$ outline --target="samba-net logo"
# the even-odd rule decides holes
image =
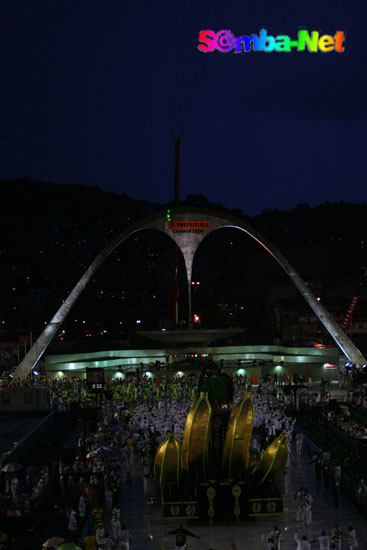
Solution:
[[[217,33],[211,30],[204,30],[200,31],[198,48],[200,52],[208,53],[217,50],[223,53],[227,53],[233,51],[235,53],[246,53],[254,51],[267,52],[276,52],[307,51],[313,53],[321,52],[326,53],[334,51],[340,53],[344,52],[345,48],[344,43],[346,38],[344,32],[339,30],[333,35],[320,35],[320,32],[316,31],[309,32],[303,29],[299,31],[297,39],[292,40],[290,36],[286,35],[280,35],[276,36],[268,35],[266,29],[261,29],[258,35],[255,34],[236,37],[230,30],[221,30]]]

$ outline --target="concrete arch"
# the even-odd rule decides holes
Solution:
[[[189,305],[189,320],[192,316],[191,307],[191,291],[192,269],[194,257],[200,243],[207,235],[220,228],[231,228],[238,229],[246,233],[263,247],[281,266],[342,351],[351,362],[362,365],[367,362],[360,351],[342,330],[322,304],[318,302],[315,296],[286,258],[266,239],[258,232],[250,227],[246,222],[224,212],[198,208],[179,207],[171,209],[171,219],[179,223],[179,229],[175,229],[166,222],[166,211],[161,211],[133,224],[121,233],[99,253],[76,284],[73,289],[17,368],[13,376],[24,379],[33,369],[50,343],[86,286],[97,270],[111,253],[124,241],[136,232],[147,229],[157,230],[166,234],[175,242],[183,254],[187,273]],[[198,220],[205,221],[204,225],[197,224]],[[191,229],[194,225],[198,229]]]
[[[136,233],[148,229],[156,229],[161,232],[166,233],[157,227],[153,227],[149,225],[150,216],[141,222],[137,222],[131,225],[121,233],[99,253],[81,277],[48,324],[33,345],[14,372],[14,377],[25,379],[31,372],[40,359],[50,343],[59,330],[62,324],[72,309],[74,305],[98,269],[116,248],[131,236]]]

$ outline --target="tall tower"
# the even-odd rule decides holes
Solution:
[[[175,330],[178,328],[179,320],[179,282],[178,275],[179,253],[179,249],[177,245],[175,245],[173,274],[170,274],[169,279],[169,295],[168,314],[173,326]],[[180,151],[181,137],[177,137],[174,139],[175,149],[175,159],[174,182],[174,201],[175,207],[179,207],[179,167]]]

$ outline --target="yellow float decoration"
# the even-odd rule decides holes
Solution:
[[[254,417],[254,410],[250,392],[247,392],[239,402],[233,409],[230,416],[226,436],[223,453],[223,471],[225,476],[229,478],[243,479],[247,476],[249,463],[249,453],[253,425]]]
[[[195,477],[205,479],[207,470],[212,413],[212,409],[206,392],[201,392],[199,397],[193,404],[188,414],[185,426],[181,452],[181,465],[182,471],[187,473],[191,478]]]
[[[166,440],[160,445],[156,453],[154,467],[155,478],[159,481],[160,487],[162,490],[171,483],[175,483],[179,486],[180,468],[180,444],[173,432],[168,432]]]
[[[265,480],[268,481],[276,482],[280,480],[287,463],[289,451],[288,449],[287,434],[282,434],[270,444],[264,452],[254,473],[254,477],[258,485],[261,485]]]

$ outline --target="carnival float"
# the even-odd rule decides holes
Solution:
[[[164,517],[174,519],[207,519],[210,523],[220,519],[240,521],[243,517],[280,515],[283,511],[283,500],[278,486],[287,463],[289,451],[286,434],[281,434],[262,452],[258,453],[250,447],[254,420],[254,410],[251,393],[247,391],[236,405],[231,408],[228,396],[232,393],[227,391],[227,399],[218,399],[210,395],[210,383],[205,389],[193,403],[187,417],[181,445],[174,432],[169,432],[166,439],[159,447],[155,455],[154,472],[156,482],[159,486]]]

